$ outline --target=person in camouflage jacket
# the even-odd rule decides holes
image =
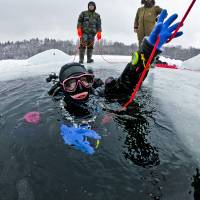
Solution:
[[[81,12],[81,14],[79,15],[77,27],[78,35],[80,38],[79,57],[80,61],[78,62],[83,63],[84,59],[85,51],[87,47],[87,63],[90,63],[95,61],[92,58],[93,47],[95,38],[95,35],[97,35],[97,39],[100,40],[101,38],[101,30],[102,32],[101,25],[101,19],[99,14],[95,12],[96,8],[96,6],[95,2],[92,2],[92,1],[88,3],[88,10],[86,11]]]
[[[159,6],[155,6],[155,0],[142,0],[141,3],[142,4],[145,6],[138,8],[135,19],[134,24],[134,32],[138,33],[137,34],[139,44],[139,48],[140,46],[144,37],[149,35],[153,29],[154,26],[157,18],[159,14],[160,14],[162,10]]]

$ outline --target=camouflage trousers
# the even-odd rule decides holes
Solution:
[[[94,34],[86,34],[84,33],[80,40],[80,45],[79,49],[85,49],[85,48],[89,49],[93,49],[94,44],[95,36]]]

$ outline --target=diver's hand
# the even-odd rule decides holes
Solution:
[[[86,140],[87,137],[92,139],[97,140],[101,139],[101,135],[100,137],[95,131],[89,129],[85,129],[79,128],[69,127],[63,124],[62,124],[60,128],[61,132],[61,134],[63,137],[65,143],[73,146],[77,149],[80,150],[85,153],[88,154],[92,155],[94,153],[94,149],[90,144],[90,142]]]
[[[172,35],[176,28],[178,27],[179,23],[176,23],[171,26],[172,23],[177,19],[178,15],[176,14],[171,15],[167,20],[164,19],[168,16],[167,10],[163,9],[161,13],[159,18],[153,30],[148,38],[149,43],[154,46],[159,35],[160,35],[160,41],[158,47],[159,50],[167,41]],[[182,32],[177,32],[176,36],[174,37],[178,37],[182,35],[184,33]],[[165,20],[165,23],[164,21]]]

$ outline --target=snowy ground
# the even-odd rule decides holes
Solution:
[[[200,163],[200,150],[199,146],[200,140],[200,89],[200,73],[195,71],[167,69],[160,69],[156,68],[151,70],[150,74],[144,83],[145,86],[153,88],[153,98],[156,98],[159,102],[163,111],[168,115],[175,127],[180,138]],[[39,75],[46,75],[52,72],[58,72],[61,66],[66,63],[74,61],[74,57],[75,56],[70,56],[58,50],[49,50],[26,60],[8,60],[0,61],[0,80],[3,81],[31,77]],[[108,63],[100,56],[94,56],[95,64],[90,64],[93,68],[114,69],[121,72],[125,66],[130,60],[130,56],[103,56],[106,60],[113,63]],[[183,68],[200,70],[200,57],[198,56],[185,62],[166,59],[161,57],[161,60],[166,61],[170,64],[175,64]],[[76,62],[78,58],[76,57]]]
[[[199,102],[200,96],[200,73],[196,72],[179,70],[155,69],[153,73],[154,77],[153,90],[153,96],[157,98],[160,102],[163,107],[160,109],[164,109],[164,110],[173,124],[180,138],[189,150],[194,154],[200,164],[200,150],[199,146],[200,140],[200,100]]]
[[[41,53],[34,56],[28,59],[24,60],[4,60],[0,61],[0,80],[2,81],[35,76],[45,74],[47,74],[51,72],[59,72],[60,67],[66,63],[76,61],[74,62],[78,62],[78,56],[70,56],[61,51],[56,49],[52,49]],[[131,60],[131,56],[111,56],[107,55],[103,56],[104,57],[94,55],[93,57],[95,61],[95,64],[85,65],[88,66],[92,66],[93,68],[97,68],[116,69],[117,65],[117,69],[120,73],[122,71],[124,67],[123,63],[125,64]],[[176,65],[181,67],[182,63],[182,61],[172,60],[161,56],[160,59],[170,64],[176,64]]]
[[[200,70],[199,62],[200,60],[200,54],[182,63],[182,67],[187,69],[191,69],[192,68],[194,70]]]

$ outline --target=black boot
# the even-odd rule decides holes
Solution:
[[[92,55],[93,49],[87,49],[87,63],[91,63],[95,61],[92,59]]]
[[[83,64],[84,61],[85,49],[79,49],[79,63]]]

